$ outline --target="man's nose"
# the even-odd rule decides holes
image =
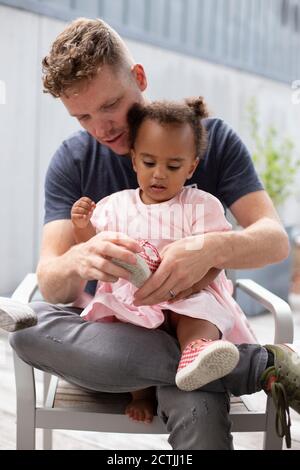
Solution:
[[[94,122],[93,131],[94,135],[96,138],[101,140],[102,139],[108,138],[113,128],[112,122],[110,121],[109,121],[98,120]]]

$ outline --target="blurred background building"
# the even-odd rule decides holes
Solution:
[[[127,42],[136,61],[144,64],[149,80],[148,97],[152,99],[165,98],[176,99],[197,95],[205,96],[212,114],[221,117],[233,127],[252,150],[253,145],[246,110],[251,99],[255,96],[262,130],[274,124],[283,138],[288,137],[293,141],[295,159],[300,157],[299,133],[300,113],[300,45],[300,0],[22,0],[0,0],[0,249],[0,295],[9,294],[27,272],[35,270],[38,255],[43,216],[43,187],[45,173],[50,159],[62,140],[79,127],[78,123],[71,119],[59,101],[42,93],[41,74],[41,60],[47,53],[52,42],[67,22],[79,16],[100,17],[108,21]],[[280,209],[285,225],[300,226],[300,178],[298,174],[290,195]]]

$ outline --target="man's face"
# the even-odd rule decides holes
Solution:
[[[147,85],[145,74],[142,66],[136,65],[130,70],[120,70],[118,72],[106,64],[91,81],[75,89],[75,87],[67,90],[67,95],[60,97],[63,103],[71,115],[77,118],[83,128],[93,136],[98,141],[111,149],[118,154],[125,154],[129,152],[127,115],[128,111],[134,103],[143,102],[143,97],[142,93],[145,89]]]

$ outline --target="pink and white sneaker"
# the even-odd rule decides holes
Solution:
[[[140,246],[144,249],[141,253],[138,253],[138,256],[141,256],[147,263],[152,273],[156,271],[159,266],[161,262],[161,258],[159,253],[156,247],[147,240],[143,239],[139,241]]]
[[[200,339],[189,343],[183,352],[178,367],[175,379],[178,388],[185,391],[191,391],[199,388],[217,379],[225,376],[235,368],[239,360],[239,352],[235,345],[227,341],[221,340],[215,340]]]

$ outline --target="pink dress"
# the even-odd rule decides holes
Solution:
[[[159,253],[167,244],[184,237],[189,237],[187,249],[200,249],[201,237],[197,237],[197,245],[193,245],[195,241],[194,235],[199,235],[209,232],[225,231],[230,230],[231,226],[225,218],[223,208],[219,200],[210,194],[192,187],[184,187],[179,194],[170,200],[162,203],[147,205],[142,202],[139,189],[133,190],[126,190],[115,193],[101,200],[93,213],[92,222],[98,232],[107,231],[115,231],[123,233],[134,239],[145,239],[157,247]],[[141,306],[137,307],[133,305],[133,296],[137,288],[128,281],[120,279],[115,283],[99,282],[94,298],[90,301],[81,314],[86,321],[116,321],[127,322],[147,328],[156,328],[164,322],[164,310],[170,310],[186,316],[207,320],[216,325],[223,334],[223,338],[238,344],[243,342],[252,343],[256,341],[245,316],[235,301],[232,296],[232,284],[222,271],[210,285],[199,293],[193,295],[186,299],[177,301],[171,305],[165,302],[152,306]]]

